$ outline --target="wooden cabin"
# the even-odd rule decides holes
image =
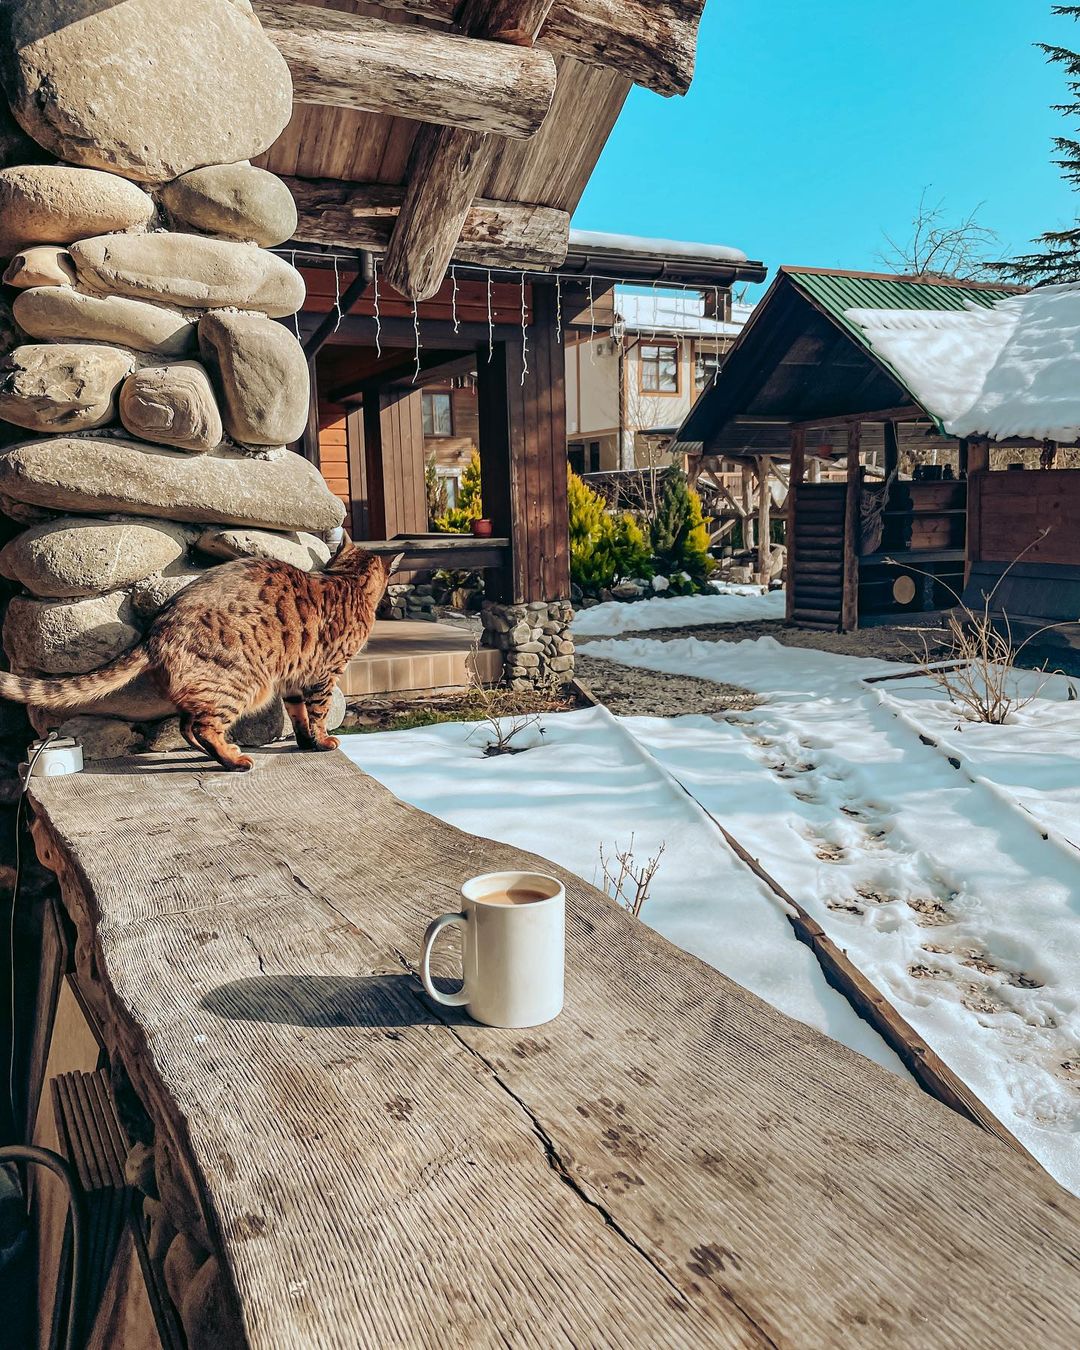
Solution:
[[[787,513],[788,619],[803,626],[845,630],[951,607],[963,590],[979,531],[968,531],[970,451],[967,441],[948,434],[906,379],[872,345],[864,330],[849,316],[855,311],[967,311],[971,306],[987,309],[1017,293],[1015,288],[785,266],[753,314],[712,387],[704,393],[679,432],[679,442],[698,456],[697,471],[726,462],[791,464]]]
[[[299,208],[295,237],[278,251],[305,272],[310,296],[297,324],[313,376],[309,428],[298,449],[319,466],[346,506],[352,535],[376,549],[405,552],[406,580],[438,567],[483,570],[490,603],[556,605],[569,599],[563,329],[585,305],[595,326],[603,327],[604,288],[586,275],[587,255],[569,255],[570,219],[633,83],[667,95],[685,93],[693,73],[701,3],[656,7],[639,1],[531,4],[520,0],[370,4],[347,0],[318,0],[308,4],[259,4],[256,10],[293,72],[296,106],[290,125],[258,163],[285,179]],[[485,514],[495,523],[490,539],[430,539],[423,476],[432,438],[424,436],[456,388],[464,416],[473,420],[482,463]],[[471,637],[426,623],[377,633],[343,684],[347,693],[417,690],[461,684],[468,677]],[[496,675],[496,653],[487,654],[484,676]]]

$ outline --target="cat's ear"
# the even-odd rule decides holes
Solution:
[[[405,555],[404,552],[400,552],[389,561],[387,568],[387,576],[389,577],[398,571]]]

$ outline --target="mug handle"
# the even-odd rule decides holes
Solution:
[[[433,948],[436,939],[443,929],[455,923],[463,927],[467,924],[466,915],[459,913],[441,915],[430,924],[425,934],[421,956],[420,975],[424,988],[430,997],[440,1004],[451,1007],[460,1007],[468,1004],[469,996],[464,987],[456,993],[446,994],[436,989],[432,980],[430,967]]]

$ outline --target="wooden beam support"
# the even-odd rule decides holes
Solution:
[[[377,371],[351,379],[329,391],[328,398],[333,402],[345,404],[367,395],[369,390],[376,390],[411,381],[416,375],[415,384],[417,388],[430,381],[474,372],[478,361],[475,352],[465,353],[441,350],[421,350],[419,357],[420,371],[417,375],[415,353],[404,355],[396,352],[387,365]]]
[[[374,271],[370,255],[364,254],[359,260],[357,273],[336,304],[320,323],[311,335],[303,343],[304,353],[309,362],[313,362],[318,353],[349,312],[354,303],[365,293],[373,281]]]
[[[798,494],[803,478],[805,463],[805,431],[795,429],[791,435],[789,486],[786,508],[785,542],[787,551],[786,558],[786,620],[789,624],[794,621],[795,601],[796,538],[797,528]]]
[[[899,470],[899,443],[897,423],[891,419],[884,423],[884,473],[886,481]]]
[[[421,301],[432,297],[442,284],[460,239],[467,215],[491,166],[494,150],[490,135],[453,127],[423,126],[418,133],[411,154],[404,197],[386,255],[386,277],[391,285],[407,298]],[[533,42],[549,12],[553,0],[494,0],[490,5],[465,0],[465,16],[471,36],[512,35],[513,43]]]
[[[770,577],[771,561],[771,512],[772,500],[770,479],[771,457],[760,455],[757,459],[758,485],[758,566],[759,578],[762,585],[768,586]]]
[[[529,138],[539,130],[552,104],[557,75],[554,57],[542,49],[479,39],[412,24],[402,24],[286,0],[256,0],[254,8],[266,31],[290,67],[296,102],[355,109],[516,138]]]
[[[705,0],[582,0],[557,0],[540,34],[541,45],[559,55],[567,55],[588,64],[617,69],[636,83],[667,96],[683,94],[689,89],[694,73],[698,32]],[[458,0],[378,0],[382,7],[451,23],[458,7]]]
[[[861,440],[861,424],[851,423],[848,430],[847,465],[843,561],[843,580],[841,626],[842,631],[853,631],[858,628],[859,610],[859,557],[863,472],[860,462]]]
[[[469,207],[453,257],[458,263],[494,267],[555,269],[565,262],[569,240],[570,216],[567,212],[551,207],[477,199]],[[290,189],[297,207],[298,219],[295,241],[336,247],[372,249],[383,253],[388,246],[406,193],[403,187],[378,184],[353,184],[332,180],[310,180],[288,177],[283,180]]]

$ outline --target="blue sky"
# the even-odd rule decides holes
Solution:
[[[979,220],[997,232],[1003,252],[1019,252],[1034,235],[1073,221],[1080,205],[1050,163],[1050,138],[1070,128],[1048,105],[1065,97],[1063,73],[1031,45],[1040,39],[1080,48],[1080,24],[1052,16],[1048,0],[708,0],[702,25],[697,74],[688,97],[672,100],[635,88],[574,219],[580,228],[735,245],[773,268],[782,263],[881,269],[882,230],[906,238],[923,186],[956,217],[983,203]]]

